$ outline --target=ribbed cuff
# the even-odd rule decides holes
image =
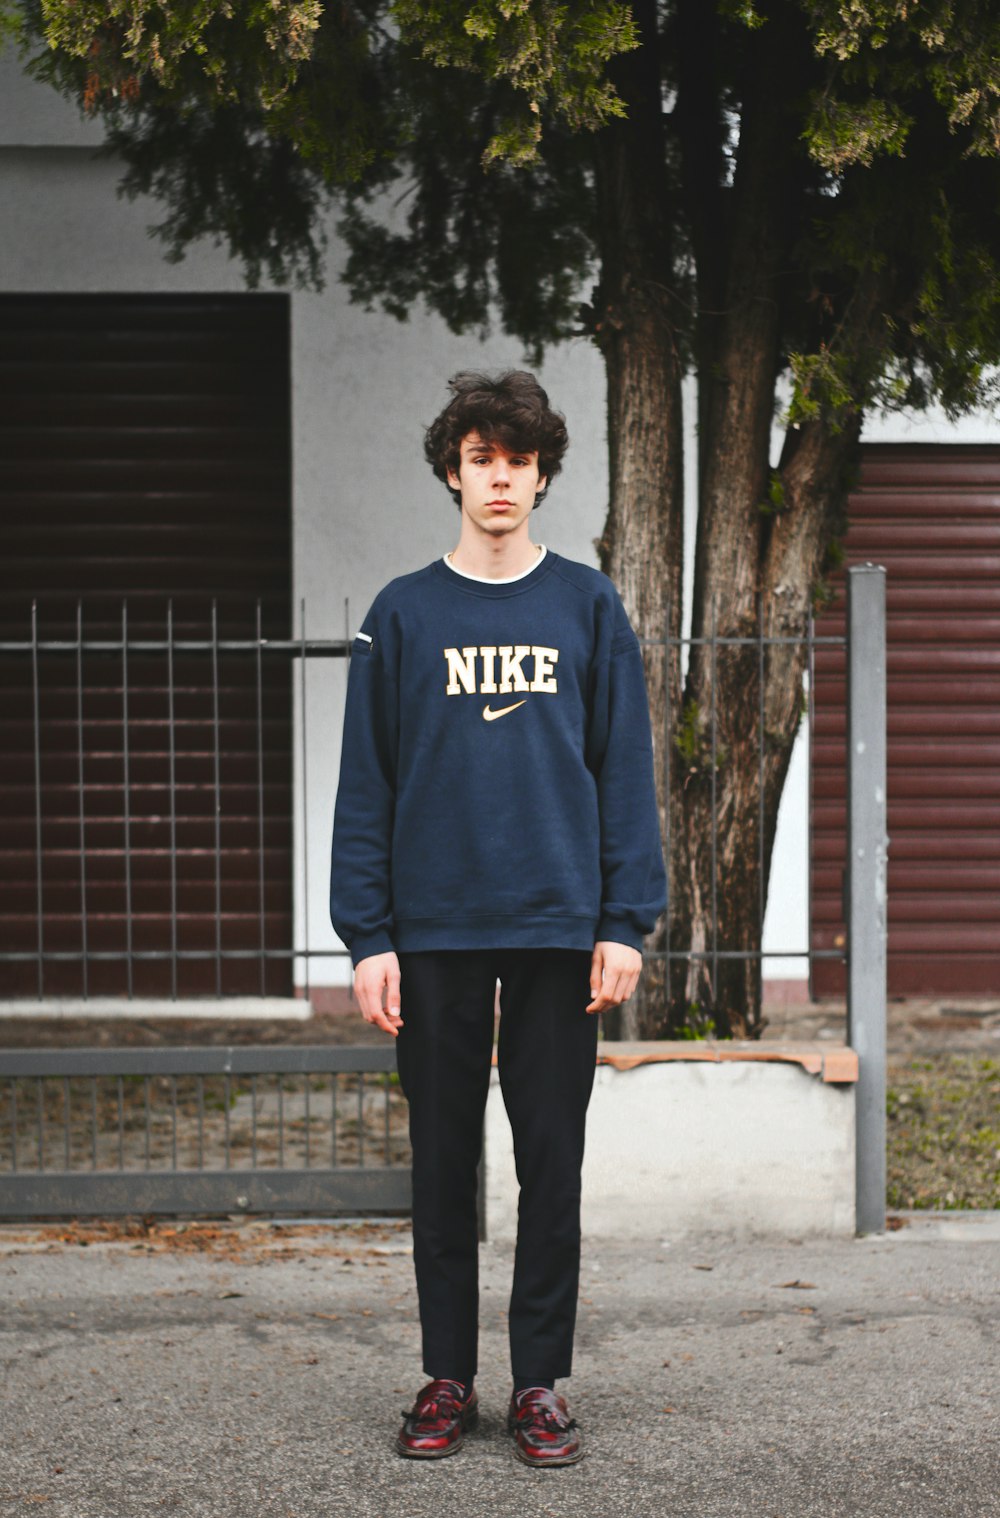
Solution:
[[[608,941],[624,944],[635,949],[641,953],[643,946],[643,935],[639,934],[628,921],[619,917],[602,917],[599,921],[594,942]]]
[[[380,929],[369,934],[356,936],[350,944],[350,949],[352,965],[356,967],[360,961],[377,954],[395,952],[395,947],[386,929]]]

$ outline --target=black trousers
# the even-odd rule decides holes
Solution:
[[[498,1063],[503,1099],[511,1123],[520,1196],[509,1328],[513,1375],[550,1380],[570,1375],[579,1281],[581,1176],[586,1111],[594,1081],[598,1018],[584,1010],[590,999],[588,950],[547,949],[436,951],[400,954],[402,1027],[396,1044],[400,1082],[408,1100],[413,1164],[413,1236],[425,1375],[468,1380],[477,1371],[478,1285],[477,1171],[491,1064],[496,980],[502,982]]]

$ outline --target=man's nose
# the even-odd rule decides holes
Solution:
[[[494,484],[505,484],[509,483],[510,474],[509,463],[504,457],[497,457],[494,461],[492,475]]]

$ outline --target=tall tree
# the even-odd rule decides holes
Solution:
[[[699,503],[689,664],[651,649],[647,672],[658,747],[668,701],[677,721],[661,810],[669,837],[671,969],[651,960],[643,994],[621,1017],[626,1036],[659,1036],[691,1025],[751,1037],[761,1030],[759,958],[713,960],[711,949],[756,951],[780,799],[801,711],[807,621],[837,547],[865,412],[939,403],[954,416],[995,393],[988,367],[1000,361],[1000,18],[991,0],[758,0],[483,0],[348,0],[325,11],[316,0],[24,0],[26,34],[49,44],[33,69],[106,119],[110,148],[125,158],[125,191],[158,195],[167,209],[161,232],[175,258],[198,236],[221,237],[245,263],[248,279],[322,280],[322,212],[339,201],[352,298],[402,317],[421,298],[457,331],[484,329],[494,316],[537,358],[547,345],[584,332],[599,346],[607,369],[610,500],[599,552],[641,637],[680,636],[683,539],[682,379],[697,375]],[[763,631],[775,640],[762,662],[756,649],[729,641]],[[784,432],[779,458],[770,457],[779,396]]]

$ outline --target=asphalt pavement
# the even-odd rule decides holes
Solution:
[[[993,1518],[1000,1513],[999,1214],[904,1215],[905,1227],[869,1239],[732,1244],[717,1236],[631,1245],[585,1242],[575,1374],[561,1385],[584,1432],[588,1456],[577,1466],[539,1473],[515,1461],[503,1421],[509,1392],[505,1326],[511,1250],[486,1244],[482,1251],[481,1425],[454,1457],[434,1462],[403,1461],[392,1450],[400,1413],[423,1381],[407,1225],[346,1223],[285,1229],[261,1222],[108,1236],[116,1231],[0,1227],[0,1351],[2,1355],[0,1513],[82,1518],[182,1514],[189,1518],[590,1518],[848,1518]]]

